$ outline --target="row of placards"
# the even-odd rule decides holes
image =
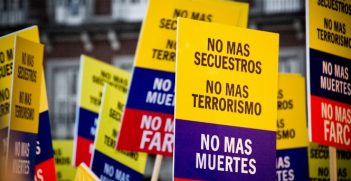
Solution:
[[[309,180],[328,179],[329,177],[329,152],[327,147],[325,146],[313,144],[309,144],[309,148],[301,148],[300,154],[295,155],[298,149],[293,149],[290,153],[288,149],[286,152],[289,155],[279,156],[281,151],[278,151],[277,160],[277,167],[276,171],[277,177],[276,181],[283,180],[306,180],[309,174]],[[72,164],[72,160],[73,140],[54,140],[53,142],[55,161],[57,180],[60,181],[72,181],[75,176],[76,172],[76,168]],[[343,179],[345,180],[350,179],[351,175],[351,152],[339,150],[338,153],[338,165],[339,179]],[[309,156],[308,165],[306,159],[307,151]]]
[[[99,76],[111,79],[120,80],[119,82],[127,82],[129,74],[125,72],[118,73],[119,70],[88,56],[81,55],[81,78],[80,82],[86,87],[92,87],[95,85],[101,92],[91,93],[93,89],[81,88],[81,100],[92,100],[93,95],[100,95],[101,106],[99,111],[95,129],[97,129],[95,143],[93,146],[92,158],[90,164],[93,171],[102,179],[112,179],[116,178],[116,173],[120,173],[119,176],[136,180],[142,179],[145,167],[146,156],[140,153],[134,153],[118,152],[114,150],[116,142],[114,141],[118,134],[119,121],[122,116],[126,93],[123,89],[116,89],[118,84],[109,83],[102,87],[101,83],[97,81]],[[307,148],[308,144],[305,108],[304,79],[301,75],[287,74],[279,74],[277,97],[277,113],[278,117],[275,126],[278,128],[276,134],[273,133],[273,140],[277,139],[277,157],[275,154],[275,147],[271,154],[277,165],[270,170],[277,169],[276,178],[279,180],[285,180],[289,178],[293,180],[303,180],[308,177],[308,152]],[[81,103],[80,107],[87,107],[92,105],[92,102],[86,101],[84,106]],[[193,136],[183,134],[186,140],[190,142]],[[189,166],[189,159],[175,159],[176,164],[180,160],[185,160]],[[110,174],[103,170],[107,167],[112,168]],[[219,129],[213,129],[213,124],[209,131],[216,131]],[[311,151],[310,155],[317,155],[315,151]],[[121,78],[122,74],[126,74],[125,79]],[[187,151],[183,146],[179,149]],[[223,176],[217,176],[214,178],[223,178]],[[140,162],[137,162],[136,158],[140,158]],[[319,161],[317,165],[322,165]],[[117,73],[113,74],[113,70]],[[193,130],[190,134],[194,134]],[[187,167],[183,165],[181,168]],[[209,178],[208,174],[205,178]],[[94,66],[94,71],[91,70]],[[201,131],[204,131],[203,126]],[[329,175],[322,175],[327,177]],[[82,95],[85,95],[85,99]]]
[[[89,166],[94,173],[102,180],[143,180],[144,170],[145,170],[147,154],[135,152],[119,151],[115,150],[117,136],[119,131],[120,121],[123,113],[130,76],[129,72],[123,70],[112,66],[82,54],[80,65],[80,83],[78,107],[75,138],[74,144],[73,163],[75,167],[83,163]]]
[[[132,76],[126,72],[83,55],[81,61],[78,103],[73,159],[73,163],[76,167],[82,163],[89,165],[98,178],[105,180],[142,180],[145,168],[146,154],[137,151],[174,157],[174,180],[230,180],[234,177],[238,179],[258,180],[264,178],[268,180],[298,180],[307,178],[307,131],[305,123],[304,84],[302,77],[294,75],[283,75],[278,79],[278,58],[279,38],[278,34],[240,28],[247,25],[248,5],[244,3],[217,1],[193,1],[177,0],[170,2],[164,2],[160,0],[150,0],[148,12],[144,20]],[[54,177],[51,139],[41,140],[41,133],[46,138],[51,138],[49,126],[46,92],[42,71],[43,47],[39,42],[38,29],[34,27],[9,36],[1,37],[1,65],[3,71],[0,90],[7,96],[0,102],[5,107],[1,109],[0,135],[4,135],[2,149],[6,156],[1,157],[2,168],[10,168],[10,172],[1,171],[11,177],[20,179],[31,178]],[[350,15],[344,10],[336,9],[320,2],[309,2],[307,7],[311,10],[309,18],[311,45],[308,50],[308,70],[313,67],[308,74],[308,97],[310,138],[315,142],[350,149],[351,140],[350,136],[351,110],[350,105],[349,50],[350,46],[346,43],[350,30]],[[333,15],[335,19],[314,17],[320,9],[327,15]],[[338,175],[348,177],[347,168],[342,167]],[[88,173],[86,167],[82,166],[78,169],[80,174]],[[303,171],[291,173],[289,168],[294,166]],[[348,152],[342,152],[340,157],[348,158]],[[343,3],[350,6],[350,0]],[[322,174],[322,169],[318,169],[318,173]],[[34,171],[34,164],[38,165]]]
[[[1,124],[1,179],[9,180],[13,179],[18,180],[56,180],[50,124],[47,101],[43,67],[42,63],[43,59],[43,46],[39,43],[39,37],[38,28],[34,26],[5,36],[0,38],[1,44],[0,49],[2,73],[1,76]],[[117,160],[121,162],[118,168],[121,169],[123,165],[127,169],[127,173],[131,174],[131,170],[135,170],[138,179],[133,178],[136,176],[127,175],[125,179],[138,180],[142,180],[146,161],[146,154],[142,154],[125,152],[116,152],[113,145],[106,145],[106,137],[110,134],[110,141],[115,139],[118,131],[118,124],[114,124],[113,120],[118,122],[122,114],[122,110],[125,101],[126,87],[128,85],[129,73],[123,71],[101,63],[91,58],[82,56],[82,62],[87,62],[87,70],[94,70],[95,66],[101,66],[102,76],[111,76],[108,71],[103,74],[108,67],[117,73],[110,77],[114,82],[110,84],[119,89],[109,91],[113,94],[117,92],[119,95],[107,95],[105,100],[112,101],[106,106],[110,106],[107,112],[102,112],[104,121],[99,121],[103,130],[99,132],[100,136],[96,143],[96,149],[102,153],[111,157],[110,160],[114,161]],[[71,157],[56,158],[57,163],[71,163]],[[104,84],[103,80],[93,76],[90,78],[99,84]],[[64,142],[59,142],[66,150],[70,147]],[[58,177],[60,180],[65,173],[59,172]],[[57,149],[57,154],[61,155],[61,149]],[[102,161],[95,154],[97,162]],[[113,102],[118,102],[118,104],[112,106]],[[124,180],[118,177],[116,172],[116,179]],[[68,178],[74,178],[70,174]],[[111,85],[108,90],[112,89]],[[102,167],[95,167],[98,169]],[[104,119],[110,117],[110,119]]]
[[[284,180],[293,178],[299,180],[307,177],[307,131],[305,123],[304,88],[304,79],[298,75],[281,74],[279,77],[277,100],[278,116],[277,125],[278,129],[276,134],[278,151],[276,160],[277,180]],[[143,174],[145,167],[146,155],[138,153],[129,154],[126,152],[116,152],[114,149],[115,145],[114,138],[116,138],[120,119],[122,115],[122,111],[125,100],[126,92],[121,89],[117,89],[106,84],[104,88],[101,87],[102,103],[97,124],[97,138],[94,147],[93,155],[92,170],[101,178],[110,176],[108,173],[104,173],[103,168],[110,162],[109,166],[119,165],[113,170],[124,171],[119,176],[125,175],[125,179],[138,180],[143,178]],[[67,155],[66,151],[72,151],[72,145],[63,141],[58,141],[57,147],[62,146],[62,148],[55,149],[55,158],[58,171],[57,175],[59,180],[66,178],[73,178],[73,175],[68,175],[74,167],[71,166],[71,155]],[[320,146],[316,148],[311,147],[309,152],[311,165],[318,165],[318,167],[310,167],[310,174],[318,173],[314,178],[328,177],[328,171],[326,171],[328,163],[327,159],[328,157],[326,147]],[[94,76],[87,76],[86,83],[93,82],[87,80],[98,80],[91,67],[95,67],[96,71],[98,67],[102,67],[98,74],[102,75],[105,73],[106,77],[111,77],[108,72],[102,70],[106,70],[108,65],[86,56],[82,56],[81,63],[87,67],[80,73],[89,72]],[[339,158],[345,162],[340,168],[340,178],[348,178],[349,174],[348,162],[350,161],[350,152],[340,151]],[[42,166],[44,170],[36,172],[37,181],[43,178],[54,178],[52,170],[48,167]],[[39,126],[48,127],[48,114],[40,114],[41,120],[47,120],[47,121]],[[126,77],[125,79],[120,78],[121,74],[117,73],[116,79],[120,80],[120,82],[128,81],[128,73],[125,73]],[[41,105],[41,112],[47,111],[47,105]],[[94,162],[95,158],[99,162],[96,166],[97,170],[94,170]],[[325,161],[316,161],[316,157]],[[53,163],[51,158],[47,163]],[[139,161],[144,164],[138,164],[137,160],[141,160]],[[61,171],[60,166],[66,167]],[[46,140],[50,142],[51,138]],[[86,86],[91,87],[88,83]],[[118,159],[119,163],[115,164]],[[116,178],[116,175],[111,176]]]
[[[328,155],[321,157],[324,161],[317,161],[313,158],[318,158],[319,152],[325,153],[325,151],[314,151],[317,149],[312,147],[309,153],[307,149],[308,145],[305,106],[304,79],[302,76],[293,74],[279,74],[277,97],[277,113],[278,117],[276,122],[277,132],[273,136],[274,140],[277,139],[277,156],[273,153],[273,157],[277,166],[271,170],[277,170],[276,177],[279,181],[293,178],[296,180],[303,180],[308,177],[308,153],[311,154],[313,165],[324,165],[328,163]],[[116,143],[114,139],[117,135],[119,123],[121,117],[126,94],[126,91],[120,90],[106,84],[104,88],[100,85],[101,93],[96,94],[101,96],[101,105],[97,123],[95,145],[93,145],[93,156],[90,164],[93,171],[102,179],[114,179],[116,171],[109,173],[104,172],[105,165],[109,165],[114,170],[118,170],[121,175],[127,175],[134,180],[142,179],[145,166],[146,157],[143,157],[139,163],[145,163],[138,166],[136,161],[133,168],[133,160],[125,157],[121,159],[121,156],[126,156],[126,153],[116,152],[114,149]],[[86,56],[81,56],[81,65],[84,65],[81,71],[81,75],[89,74],[85,80],[81,80],[87,87],[91,87],[95,84],[92,80],[99,75],[109,75],[108,69],[108,65],[90,57]],[[313,167],[319,170],[327,167],[321,167],[311,166],[310,171],[312,175],[315,172],[320,174],[312,178],[328,177],[328,175],[321,175],[321,171],[313,171]],[[141,153],[133,153],[129,158],[140,158]],[[187,141],[191,141],[192,137],[185,135]],[[189,159],[175,159],[175,161],[180,160],[186,160],[189,166]],[[91,71],[91,67],[95,67],[95,72]],[[87,90],[84,94],[88,95],[88,89],[80,89]],[[221,175],[215,178],[223,178]],[[182,146],[179,150],[184,150]],[[97,67],[101,67],[100,71]],[[208,130],[216,130],[212,128]]]
[[[328,173],[321,174],[321,169],[325,169],[328,167],[319,167],[322,165],[328,165],[328,155],[324,155],[328,150],[316,151],[318,149],[312,147],[310,152],[307,151],[308,142],[307,139],[307,132],[305,112],[304,80],[302,76],[291,74],[281,74],[279,77],[277,96],[278,115],[277,126],[278,129],[276,134],[277,142],[277,150],[276,167],[277,171],[276,178],[279,180],[293,179],[291,180],[303,180],[308,177],[308,169],[307,154],[309,153],[312,161],[310,170],[311,174],[317,172],[318,176],[313,176],[313,178],[326,178]],[[106,85],[102,94],[102,102],[99,115],[97,138],[95,144],[94,154],[91,165],[94,172],[101,178],[112,177],[103,172],[104,165],[108,164],[124,171],[123,173],[128,173],[132,175],[137,170],[122,170],[126,167],[116,162],[118,153],[114,149],[114,142],[110,138],[116,137],[119,124],[117,120],[122,115],[123,99],[125,93],[114,88]],[[82,56],[82,62],[86,60],[85,65],[94,65],[94,67],[99,67],[98,64],[108,66],[104,64],[86,56]],[[94,164],[96,158],[98,162],[95,167],[101,170],[94,170]],[[343,167],[347,169],[347,159]],[[141,168],[138,173],[142,173],[144,168]],[[91,72],[89,68],[84,72]],[[128,165],[128,160],[123,164]],[[121,98],[120,102],[115,99]],[[320,152],[323,152],[322,157]],[[138,180],[133,177],[133,180]]]
[[[0,173],[1,179],[33,180],[35,176],[36,180],[47,178],[56,180],[50,129],[50,123],[48,111],[46,90],[43,67],[43,45],[39,43],[39,34],[37,26],[34,26],[2,37],[0,37],[0,64],[1,70],[0,87],[1,97],[0,104],[1,108],[0,121],[1,149],[1,164]]]

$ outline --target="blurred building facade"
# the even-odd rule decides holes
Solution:
[[[131,71],[142,20],[145,15],[147,7],[147,0],[45,0],[0,0],[0,36],[33,25],[39,25],[41,40],[45,45],[45,68],[49,102],[50,114],[53,137],[59,139],[68,139],[73,138],[77,92],[77,85],[80,54],[86,54]],[[238,0],[250,4],[249,28],[280,33],[280,44],[279,71],[298,73],[305,75],[305,1],[301,0]],[[161,171],[161,179],[170,181],[172,165],[169,164],[171,159],[167,159],[168,164],[165,164]],[[152,163],[148,162],[146,174],[151,174]]]

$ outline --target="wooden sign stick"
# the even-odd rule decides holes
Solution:
[[[163,156],[161,155],[156,155],[155,163],[154,166],[152,175],[151,180],[152,181],[157,181],[159,176],[160,169],[162,162]]]
[[[337,161],[336,148],[334,147],[329,147],[329,160],[330,180],[333,181],[337,181]]]

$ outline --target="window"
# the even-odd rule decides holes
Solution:
[[[124,55],[120,56],[115,56],[112,61],[112,64],[115,66],[128,71],[131,72],[133,67],[134,56],[132,55]]]
[[[0,25],[11,25],[25,23],[26,15],[27,17],[28,2],[24,0],[0,0]]]
[[[77,96],[77,91],[79,72],[79,60],[69,60],[52,60],[47,62],[46,67],[46,77],[48,94],[49,110],[50,117],[51,123],[52,134],[54,139],[62,139],[73,138],[74,130],[75,117]]]
[[[286,13],[297,12],[303,9],[304,8],[303,5],[304,2],[300,0],[265,0],[264,3],[264,12],[268,14],[279,13]]]
[[[113,0],[112,14],[113,18],[126,21],[129,22],[135,22],[142,21],[146,13],[147,6],[148,2],[147,0]]]
[[[54,3],[55,15],[55,19],[56,23],[66,24],[73,25],[77,25],[82,24],[85,19],[86,19],[87,15],[88,6],[85,0],[63,0],[61,1],[53,1]]]
[[[294,48],[291,47],[287,48],[281,48],[281,49],[279,53],[279,72],[294,73],[298,73],[302,75],[305,75],[305,59],[306,59],[305,55],[305,51],[304,47],[296,47]]]

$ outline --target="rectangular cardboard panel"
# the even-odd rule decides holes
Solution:
[[[174,180],[186,179],[193,180],[262,180],[275,180],[276,176],[276,132],[277,108],[278,58],[279,38],[278,34],[259,31],[224,25],[196,21],[184,18],[178,18],[177,41],[177,59],[176,80],[175,129]]]
[[[176,39],[177,17],[182,17],[200,21],[211,22],[246,27],[248,19],[248,4],[242,3],[218,0],[219,1],[201,0],[173,0],[169,1],[155,0],[150,0],[148,10],[144,20],[138,44],[130,88],[127,100],[125,112],[122,121],[121,130],[118,137],[117,145],[117,149],[137,151],[168,156],[173,156],[174,135],[173,128],[174,109],[175,71],[176,47],[177,43]],[[152,129],[147,125],[143,123],[152,121],[159,121],[159,126]],[[129,135],[135,135],[132,139]],[[151,143],[153,139],[155,142]]]

